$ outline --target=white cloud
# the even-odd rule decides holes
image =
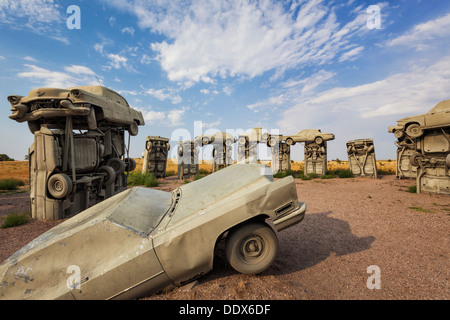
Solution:
[[[214,77],[248,77],[252,78],[270,70],[277,70],[277,77],[286,70],[303,65],[313,64],[318,65],[329,62],[341,54],[348,45],[353,36],[366,26],[366,11],[359,12],[355,18],[344,26],[340,26],[331,6],[327,6],[323,0],[309,0],[292,3],[291,8],[285,8],[282,2],[271,1],[229,0],[211,2],[204,0],[182,2],[178,1],[158,2],[126,1],[111,0],[109,3],[133,13],[137,17],[140,28],[149,28],[153,32],[161,33],[168,37],[167,41],[152,44],[151,48],[158,53],[158,59],[171,81],[214,82]]]
[[[395,125],[396,120],[406,116],[426,113],[439,102],[448,98],[448,89],[450,85],[450,57],[446,57],[430,65],[416,65],[408,72],[392,74],[381,80],[351,87],[338,87],[320,92],[314,92],[305,97],[299,93],[297,99],[291,91],[290,97],[285,104],[286,108],[277,124],[285,132],[297,132],[302,129],[315,128],[322,129],[323,132],[333,132],[336,136],[336,140],[329,143],[328,153],[336,157],[345,158],[345,142],[352,139],[372,137],[383,150],[382,158],[395,158],[394,137],[387,132],[387,126]]]
[[[352,61],[356,59],[361,53],[364,49],[364,46],[360,46],[358,47],[353,49],[342,54],[340,58],[339,57],[339,62],[348,61]]]
[[[124,34],[127,33],[131,35],[132,36],[134,35],[135,29],[132,27],[126,27],[124,28],[120,31]]]
[[[345,114],[364,119],[370,119],[378,117],[407,114],[418,112],[427,111],[435,104],[441,100],[448,99],[448,89],[450,85],[450,56],[428,66],[416,65],[409,72],[393,74],[381,80],[353,87],[336,87],[302,99],[295,105],[287,110],[284,114],[283,124],[289,123],[292,128],[294,124],[291,115],[309,110],[317,110],[316,114],[326,113],[333,114],[340,119],[345,119]],[[306,121],[315,120],[310,118]]]
[[[275,111],[276,107],[281,106],[286,100],[284,96],[285,95],[281,95],[277,96],[271,97],[265,100],[254,103],[246,106],[249,109],[255,111],[253,112],[258,112],[263,108],[268,108],[268,107]]]
[[[94,45],[94,50],[100,53],[101,54],[103,54],[104,46],[104,44],[102,43],[98,43]]]
[[[186,109],[182,108],[184,109],[176,109],[169,111],[168,115],[167,117],[170,122],[169,125],[174,126],[184,125],[183,124],[182,119],[183,119]]]
[[[42,87],[49,87],[64,88],[82,85],[98,85],[98,80],[95,73],[87,67],[75,65],[64,67],[65,72],[53,71],[33,65],[25,64],[26,69],[28,70],[18,73],[18,77],[23,78],[27,78],[34,82],[38,83]]]
[[[153,59],[154,58],[152,58],[146,54],[143,54],[140,61],[143,64],[150,64]]]
[[[66,17],[61,13],[66,8],[63,8],[52,0],[35,0],[31,1],[27,0],[0,0],[0,24],[6,25],[10,28],[18,30],[23,30],[25,29],[40,35],[47,36],[63,43],[69,44],[69,40],[66,38],[61,36],[61,33],[65,26],[65,23],[61,23],[62,21],[66,22]]]
[[[107,55],[107,58],[110,60],[108,65],[116,69],[120,69],[122,67],[128,68],[127,63],[127,58],[118,54],[113,54],[111,53]]]
[[[437,38],[444,38],[443,41],[448,41],[448,37],[450,36],[450,12],[444,16],[419,24],[406,33],[391,40],[387,42],[387,46],[403,46],[412,47],[418,50],[424,49],[428,47],[427,41],[428,42]]]
[[[34,58],[30,56],[26,56],[25,58],[24,56],[24,60],[32,62],[36,62],[38,61]]]
[[[321,70],[309,77],[299,79],[290,79],[280,84],[281,88],[279,94],[246,106],[249,109],[258,112],[264,109],[274,111],[283,105],[290,106],[301,100],[314,94],[317,87],[332,78],[336,73]]]
[[[67,66],[63,68],[68,72],[75,74],[82,74],[91,75],[95,75],[95,72],[93,71],[89,68],[84,66],[76,65],[70,65],[72,66]]]
[[[182,102],[182,98],[177,94],[175,89],[170,88],[166,89],[151,89],[153,88],[146,90],[145,93],[154,97],[161,101],[168,100],[170,100],[173,104],[177,104]]]
[[[141,110],[143,114],[144,119],[147,125],[148,124],[154,124],[161,121],[165,119],[165,114],[164,112],[150,111],[143,111]]]

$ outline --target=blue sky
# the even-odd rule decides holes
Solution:
[[[345,144],[348,140],[373,137],[378,159],[395,159],[394,137],[386,129],[405,116],[425,113],[440,101],[450,98],[450,1],[427,0],[381,1],[338,1],[316,0],[281,1],[202,1],[100,0],[96,1],[0,0],[0,96],[3,106],[0,110],[0,152],[22,161],[34,139],[26,124],[9,120],[10,106],[6,99],[11,94],[27,95],[31,89],[39,87],[70,87],[80,85],[102,84],[122,94],[131,106],[143,112],[147,125],[140,127],[139,135],[131,138],[131,156],[138,157],[143,153],[146,135],[158,135],[171,138],[173,147],[181,135],[185,139],[204,133],[227,131],[236,134],[255,127],[291,134],[301,130],[315,128],[335,134],[336,140],[328,142],[328,159],[347,159]],[[67,22],[74,12],[66,10],[73,4],[80,8],[80,29],[68,29]],[[367,10],[373,4],[380,9],[379,28],[373,28],[372,13]],[[292,151],[292,160],[303,160],[303,145],[297,144]],[[266,146],[260,145],[261,158],[267,156]],[[208,149],[204,147],[203,157],[208,158]]]

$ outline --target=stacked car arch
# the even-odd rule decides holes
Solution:
[[[450,194],[450,100],[444,100],[431,109],[428,113],[404,118],[397,121],[397,125],[388,128],[388,132],[393,133],[397,140],[395,144],[397,147],[397,168],[396,172],[399,179],[406,178],[416,178],[417,193],[423,193]]]
[[[73,215],[117,193],[126,189],[125,171],[133,171],[136,165],[135,161],[127,156],[127,147],[125,143],[125,130],[132,136],[138,135],[138,126],[144,124],[142,113],[130,107],[125,99],[116,92],[101,86],[83,86],[69,89],[47,88],[32,89],[27,97],[15,95],[8,97],[12,113],[9,117],[18,122],[27,122],[30,130],[34,135],[34,142],[29,149],[30,177],[30,196],[32,217],[41,220],[54,220]]]

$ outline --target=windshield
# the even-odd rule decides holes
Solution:
[[[125,227],[143,236],[148,236],[153,229],[157,226],[170,207],[172,202],[172,193],[148,188],[137,187],[132,189],[131,193],[127,200],[123,201],[114,212],[110,215],[109,219],[113,222]]]

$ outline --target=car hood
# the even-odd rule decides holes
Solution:
[[[172,193],[146,188],[134,187],[113,196],[83,211],[49,230],[33,240],[11,256],[0,265],[0,270],[3,265],[15,260],[20,256],[30,255],[44,247],[62,240],[103,221],[108,220],[115,224],[128,229],[141,235],[150,233],[157,225],[170,207],[172,200]]]
[[[273,181],[272,172],[268,166],[261,164],[235,164],[218,171],[201,179],[182,186],[177,190],[181,195],[174,214],[169,224],[176,223],[184,218],[201,211],[217,203],[225,201],[230,201],[237,197],[241,197],[245,194],[269,184]]]

